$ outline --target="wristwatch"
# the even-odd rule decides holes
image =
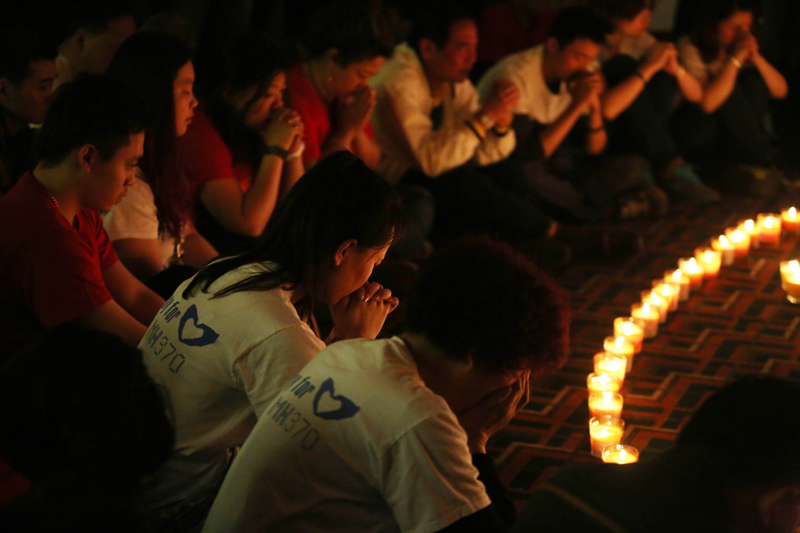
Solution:
[[[281,159],[286,160],[289,155],[288,151],[282,147],[273,145],[263,146],[262,155],[275,155],[281,158]]]

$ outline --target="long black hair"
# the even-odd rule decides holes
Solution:
[[[214,298],[244,291],[267,291],[278,287],[290,290],[302,283],[307,292],[300,307],[302,314],[307,314],[318,303],[322,286],[321,273],[342,243],[351,239],[356,240],[359,248],[380,248],[402,233],[404,216],[401,201],[391,186],[372,171],[359,159],[347,151],[339,151],[323,159],[303,176],[292,188],[286,198],[273,214],[256,246],[243,254],[216,261],[198,273],[183,292],[183,298],[188,299],[199,289],[207,293],[214,282],[227,273],[245,265],[271,263],[263,266],[258,272],[235,283],[215,290]]]
[[[123,43],[110,64],[108,75],[126,84],[143,102],[150,117],[146,130],[144,155],[140,164],[146,180],[153,190],[160,233],[179,239],[185,221],[191,218],[191,200],[188,183],[178,164],[176,152],[177,140],[175,118],[174,84],[178,71],[190,61],[189,49],[174,38],[151,32],[138,32]]]

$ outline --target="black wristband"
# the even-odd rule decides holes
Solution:
[[[279,157],[284,160],[286,160],[290,153],[285,149],[279,146],[271,145],[262,147],[262,156],[267,155],[275,155]]]
[[[501,131],[495,126],[493,127],[492,127],[490,131],[496,136],[499,137],[503,137],[508,134],[511,128],[507,128],[505,131]]]

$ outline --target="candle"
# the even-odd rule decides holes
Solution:
[[[752,238],[758,235],[756,226],[756,222],[752,219],[748,219],[739,222],[738,228],[748,234]]]
[[[589,409],[592,417],[612,416],[616,418],[620,417],[623,405],[623,395],[612,392],[595,392],[590,394],[588,399]]]
[[[641,352],[644,335],[644,325],[641,320],[630,317],[619,317],[614,320],[614,337],[624,337],[634,345],[634,354]]]
[[[642,303],[648,302],[658,310],[659,314],[659,322],[664,323],[667,317],[670,303],[653,290],[648,291],[642,291]]]
[[[800,262],[797,260],[792,260],[790,261],[784,261],[780,263],[780,269],[782,281],[782,287],[787,293],[786,297],[791,303],[796,304],[800,303]]]
[[[712,239],[711,243],[712,249],[721,252],[721,264],[725,266],[729,266],[733,264],[736,255],[736,249],[734,244],[724,235],[720,235],[717,239]]]
[[[592,454],[597,457],[602,457],[602,452],[605,447],[615,445],[620,443],[624,430],[624,421],[617,417],[605,416],[595,417],[590,419],[589,424]]]
[[[698,288],[702,286],[704,275],[702,267],[693,256],[692,258],[684,258],[679,260],[678,265],[685,275],[689,277],[692,289]]]
[[[602,452],[602,459],[604,463],[624,464],[628,464],[637,462],[639,458],[639,450],[632,446],[619,444],[605,447]]]
[[[781,231],[781,219],[777,214],[767,213],[758,214],[757,221],[758,236],[759,248],[763,245],[770,246],[775,246],[779,244]]]
[[[746,257],[748,255],[751,243],[750,235],[744,230],[740,228],[728,228],[726,231],[726,236],[730,242],[734,245],[735,251],[735,257],[738,258]]]
[[[626,369],[629,370],[631,369],[635,349],[634,344],[623,336],[611,336],[604,339],[604,349],[607,353],[624,357],[626,358]],[[624,379],[624,374],[623,377],[620,382]]]
[[[800,231],[800,218],[795,207],[789,207],[791,208],[785,209],[781,212],[782,226],[785,233],[797,235]]]
[[[667,282],[660,279],[652,280],[653,289],[663,298],[667,300],[668,304],[668,311],[674,311],[678,309],[680,294],[680,284],[671,281]]]
[[[632,310],[631,314],[633,318],[640,320],[644,327],[644,338],[651,338],[656,336],[659,322],[659,313],[657,309],[648,302],[646,302],[632,305]]]
[[[599,352],[594,357],[594,374],[599,375],[606,374],[613,378],[617,379],[621,385],[624,381],[627,367],[632,358],[633,353],[629,358],[623,355],[613,354],[606,352]]]
[[[607,374],[600,374],[592,373],[587,376],[587,387],[590,392],[618,392],[621,385],[620,381]]]
[[[680,292],[679,301],[685,301],[689,299],[691,287],[689,277],[685,276],[680,269],[665,271],[664,276],[665,282],[679,284]]]
[[[712,249],[707,247],[700,247],[695,250],[695,258],[698,264],[702,267],[704,280],[717,279],[721,264],[721,252]]]

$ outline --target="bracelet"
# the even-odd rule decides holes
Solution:
[[[647,84],[648,82],[644,75],[639,71],[637,70],[636,69],[633,73],[633,75],[639,78],[643,81],[644,84]]]
[[[502,130],[500,130],[497,126],[493,126],[490,131],[496,136],[499,137],[503,137],[509,133],[510,129],[508,127]]]
[[[286,156],[285,160],[288,161],[296,159],[300,159],[304,151],[305,147],[305,144],[302,140],[298,148],[294,152],[288,153],[287,158]]]
[[[742,67],[742,62],[735,56],[731,56],[730,61],[737,69],[741,69]]]
[[[285,161],[289,155],[289,152],[285,148],[278,146],[273,145],[269,145],[262,148],[262,156],[269,155],[275,155],[279,157]]]
[[[483,125],[473,120],[467,120],[465,123],[481,142],[485,137],[486,133]]]

